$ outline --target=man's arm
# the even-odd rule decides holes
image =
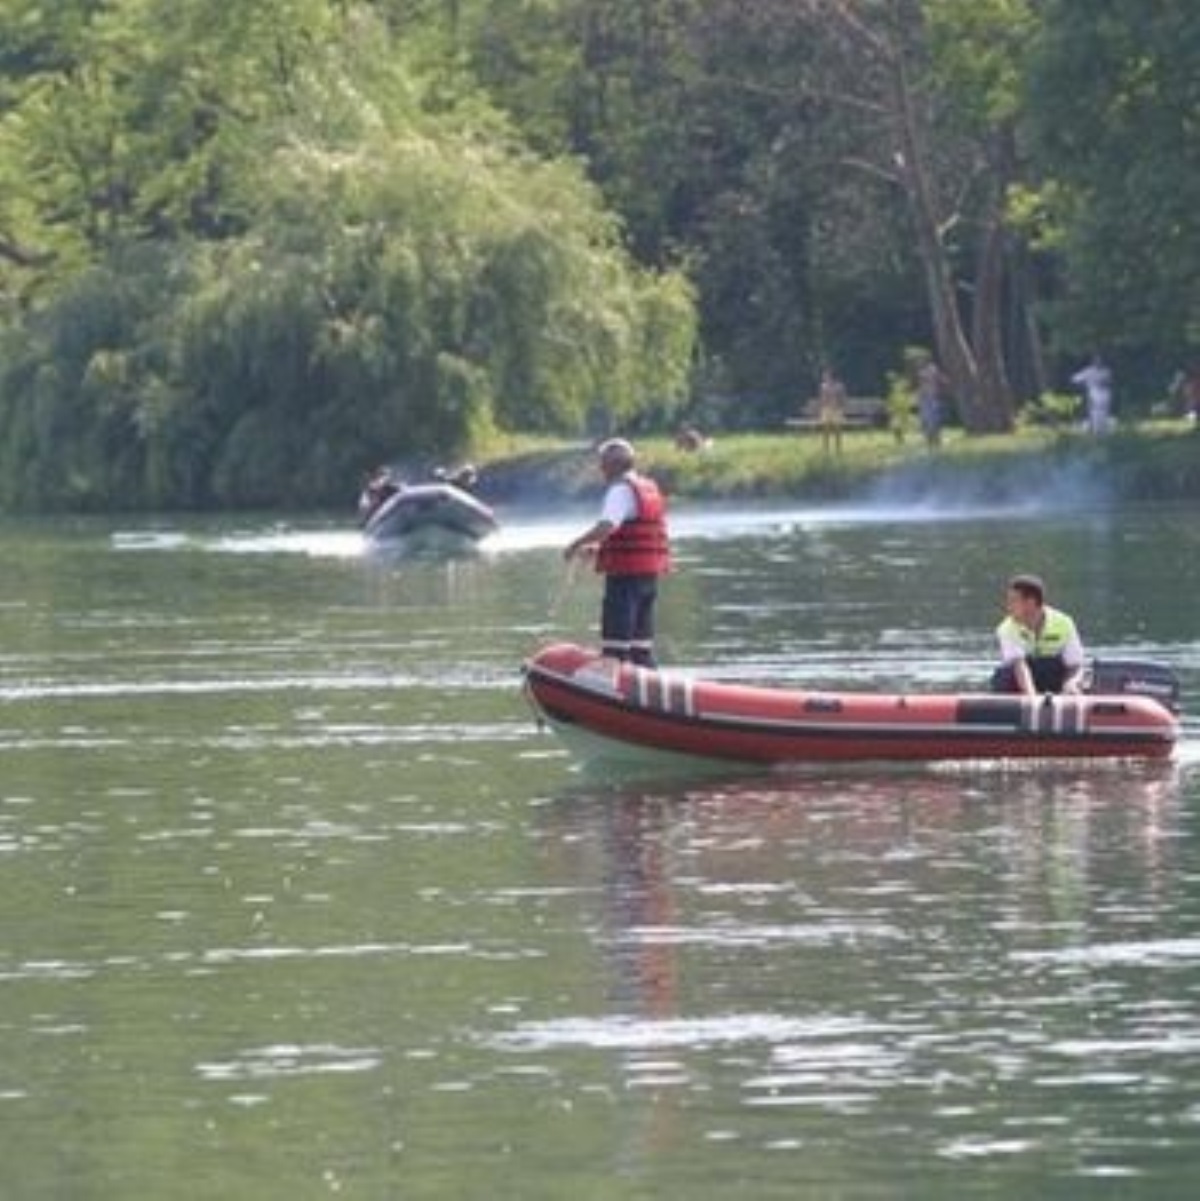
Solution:
[[[1036,695],[1037,691],[1031,670],[1026,659],[1023,657],[1013,663],[1014,675],[1020,693],[1027,695]]]
[[[582,551],[597,548],[617,528],[625,521],[636,515],[636,504],[632,488],[613,485],[606,490],[601,515],[596,523],[571,542],[564,551],[564,558],[570,559]]]
[[[1013,634],[1008,622],[1003,622],[996,630],[1002,664],[1012,669],[1014,681],[1020,694],[1035,695],[1037,690],[1026,657],[1026,649],[1019,639]]]
[[[572,541],[565,549],[563,555],[564,559],[569,560],[588,549],[598,547],[609,535],[615,527],[614,522],[601,518],[591,527]]]
[[[1082,682],[1085,654],[1080,636],[1072,622],[1072,629],[1062,653],[1066,673],[1062,691],[1068,694],[1078,694],[1082,689]]]

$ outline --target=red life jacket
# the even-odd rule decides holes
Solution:
[[[623,522],[600,545],[596,558],[596,571],[612,575],[663,575],[671,568],[669,542],[665,518],[666,508],[665,501],[654,480],[632,474],[622,480],[632,489],[637,511],[636,516]]]

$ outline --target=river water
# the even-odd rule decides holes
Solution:
[[[756,1198],[1192,1198],[1200,1165],[1200,736],[1191,717],[1174,763],[1156,767],[986,767],[607,779],[578,770],[520,695],[519,662],[546,639],[588,639],[599,595],[594,579],[564,570],[558,548],[593,517],[581,510],[546,519],[513,513],[493,550],[476,561],[399,563],[364,555],[354,532],[308,519],[6,523],[0,531],[0,1194],[6,1198]],[[1200,711],[1200,527],[1189,510],[1013,512],[776,509],[677,512],[678,567],[661,600],[661,658],[718,676],[842,687],[970,688],[986,678],[1003,579],[1015,569],[1042,571],[1095,652],[1163,658],[1182,674],[1186,701]]]

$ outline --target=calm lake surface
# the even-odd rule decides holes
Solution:
[[[473,562],[403,564],[367,557],[341,519],[15,523],[0,524],[0,1197],[24,1199],[297,1198],[1194,1198],[1200,1172],[1200,727],[1189,717],[1175,762],[1159,767],[1024,767],[606,779],[582,772],[533,720],[520,691],[519,663],[544,640],[589,639],[599,589],[563,567],[558,548],[594,516],[590,508],[542,520],[514,512],[493,552]],[[724,677],[848,687],[968,688],[986,679],[1002,583],[1012,569],[1042,571],[1096,653],[1160,657],[1180,671],[1191,712],[1200,713],[1200,521],[1192,510],[967,513],[677,509],[678,566],[660,605],[662,660]]]

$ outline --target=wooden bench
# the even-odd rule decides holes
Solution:
[[[843,405],[842,430],[860,429],[875,430],[887,429],[889,418],[886,401],[880,397],[848,396]],[[785,419],[785,426],[798,432],[819,431],[824,427],[819,415],[819,398],[813,397],[805,403],[799,415]]]

